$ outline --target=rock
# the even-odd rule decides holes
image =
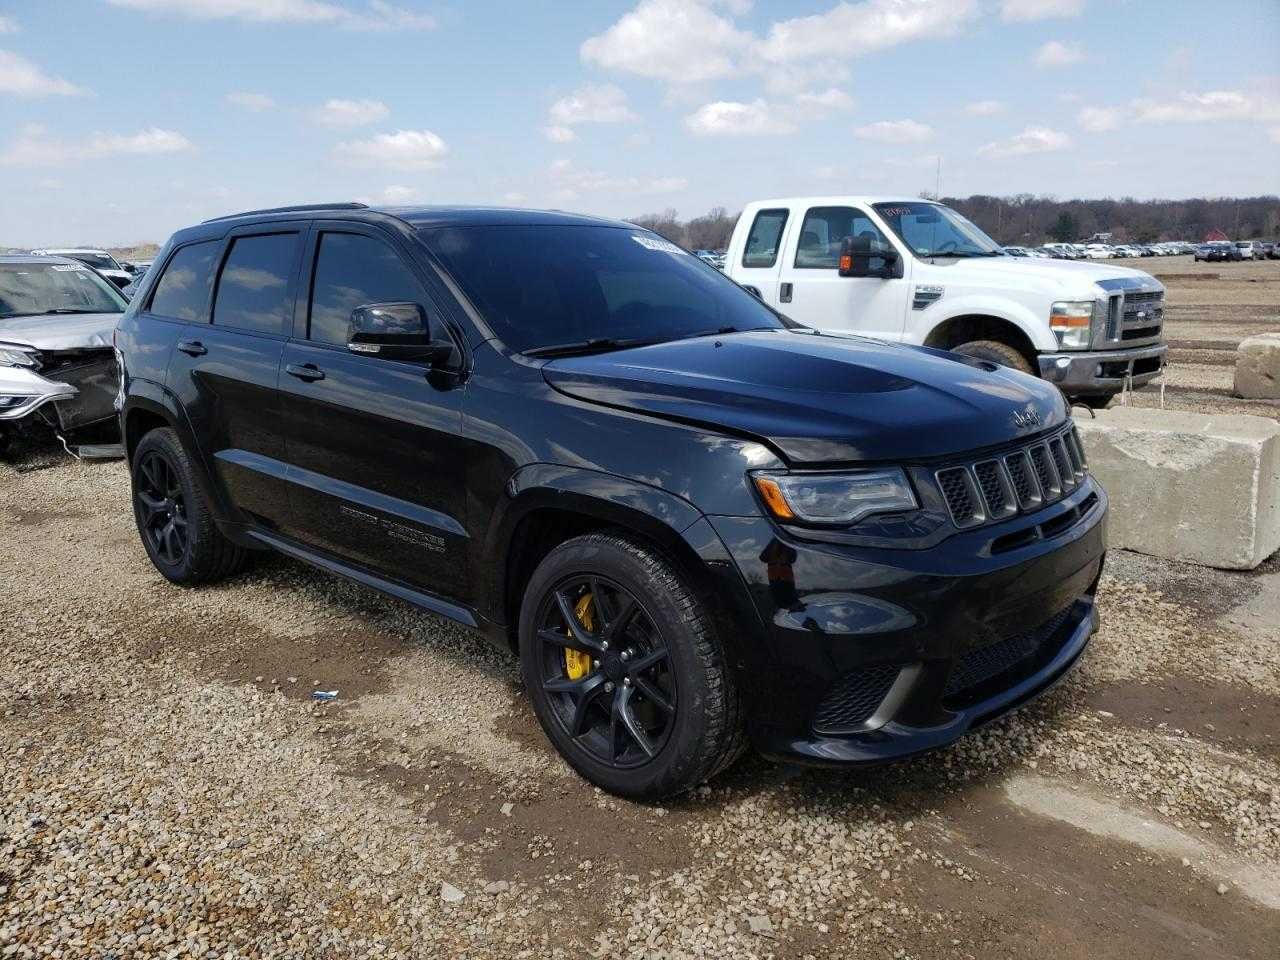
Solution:
[[[510,802],[507,802],[502,804],[500,813],[504,816],[511,817],[514,808],[514,804]]]
[[[1224,895],[1230,890],[1230,886],[1225,883],[1221,883],[1217,886],[1216,890],[1219,895]]]
[[[1241,415],[1208,415],[1179,411],[1122,407],[1099,411],[1095,419],[1079,415],[1076,420],[1091,469],[1111,498],[1108,545],[1170,559],[1184,560],[1227,569],[1253,569],[1280,547],[1280,424],[1269,418]]]
[[[1246,338],[1238,345],[1234,382],[1234,393],[1240,397],[1254,399],[1280,399],[1280,332],[1269,332]]]
[[[462,902],[465,898],[465,894],[459,889],[446,881],[442,881],[440,895],[443,902],[450,903],[457,903]]]
[[[495,895],[500,893],[507,892],[510,888],[509,882],[502,880],[498,880],[487,883],[483,888],[483,892],[488,895]]]
[[[772,934],[774,927],[768,916],[758,915],[746,917],[751,933],[764,936]]]

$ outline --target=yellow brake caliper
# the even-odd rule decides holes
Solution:
[[[591,671],[592,661],[589,654],[568,648],[564,650],[566,673],[569,679],[578,680],[585,676]],[[577,603],[575,607],[575,615],[583,627],[589,631],[594,629],[594,625],[591,608],[593,597],[591,593],[586,593]]]

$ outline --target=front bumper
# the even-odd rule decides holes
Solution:
[[[1111,351],[1075,351],[1041,354],[1038,359],[1041,377],[1057,386],[1069,395],[1087,395],[1119,392],[1129,380],[1134,388],[1143,385],[1158,377],[1164,368],[1168,347],[1164,342],[1147,346]]]
[[[0,424],[16,424],[32,416],[49,404],[54,404],[53,416],[48,419],[64,433],[114,418],[114,399],[118,389],[118,375],[114,358],[109,355],[95,356],[89,355],[62,365],[52,372],[53,379],[31,369],[20,367],[0,367]]]
[[[745,582],[763,625],[762,642],[743,641],[740,650],[749,697],[749,727],[756,749],[772,758],[819,765],[872,764],[940,747],[1044,692],[1071,670],[1097,626],[1094,595],[1105,555],[1106,494],[1091,478],[1069,496],[1036,513],[953,535],[929,550],[896,550],[807,541],[761,518],[709,518]],[[1039,524],[1057,533],[993,554],[992,545]],[[1053,520],[1076,517],[1065,529]]]
[[[78,392],[76,388],[68,384],[49,380],[32,370],[21,367],[0,367],[0,422],[21,420],[32,414],[47,403],[74,398]]]

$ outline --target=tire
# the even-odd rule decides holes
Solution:
[[[964,343],[952,348],[952,352],[966,356],[984,360],[1034,375],[1032,365],[1022,353],[1007,344],[988,340],[980,340]]]
[[[1096,410],[1106,408],[1118,393],[1112,391],[1111,393],[1082,396],[1073,398],[1071,402],[1077,404]]]
[[[172,583],[191,586],[216,582],[237,574],[247,565],[250,554],[227,539],[217,528],[204,490],[188,455],[174,431],[168,428],[159,428],[147,433],[138,444],[131,462],[131,489],[136,523],[144,548],[156,569]]]
[[[522,672],[532,703],[544,731],[565,760],[584,778],[612,793],[632,799],[652,800],[688,791],[730,766],[746,747],[741,700],[710,610],[668,560],[648,547],[617,533],[595,533],[569,540],[553,549],[535,570],[523,597],[519,625]]]

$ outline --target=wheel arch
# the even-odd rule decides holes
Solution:
[[[1033,370],[1037,369],[1038,349],[1031,334],[1019,323],[1014,320],[990,313],[975,312],[958,314],[941,321],[931,329],[923,341],[924,346],[945,350],[949,350],[964,343],[979,340],[991,340],[1003,343],[1019,351],[1027,360]]]

